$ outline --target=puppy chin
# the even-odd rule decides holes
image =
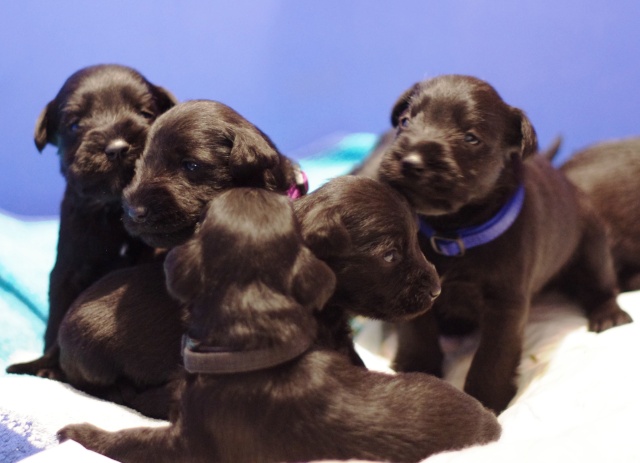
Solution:
[[[394,323],[399,322],[403,322],[411,320],[431,310],[433,303],[433,299],[429,297],[425,300],[416,302],[417,301],[403,303],[403,302],[398,303],[396,307],[384,306],[384,310],[379,312],[375,310],[365,310],[365,309],[358,311],[358,314],[377,320],[381,320]]]
[[[124,224],[127,231],[131,234],[140,238],[146,244],[152,247],[166,249],[180,245],[187,241],[195,232],[196,225],[190,225],[176,230],[166,231],[156,229],[136,223],[129,219],[125,215]]]
[[[69,184],[80,198],[95,204],[103,204],[119,202],[121,196],[122,188],[116,185],[116,186],[106,183],[97,183],[89,184],[76,182],[72,180],[72,177],[67,177]]]

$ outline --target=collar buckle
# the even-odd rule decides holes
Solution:
[[[463,256],[466,250],[464,242],[461,237],[451,238],[434,235],[430,237],[430,244],[435,252],[441,255],[452,257],[452,256],[459,257]]]

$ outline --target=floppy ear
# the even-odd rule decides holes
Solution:
[[[348,250],[351,245],[351,240],[347,230],[343,223],[338,212],[332,208],[312,211],[304,216],[299,218],[303,237],[305,243],[314,254],[322,260],[327,260],[332,257],[341,255]]]
[[[515,145],[519,146],[519,153],[522,159],[524,159],[534,154],[538,151],[538,145],[537,136],[534,128],[529,119],[523,111],[517,108],[512,107],[511,110],[513,117],[513,129],[515,134],[516,134],[512,143]]]
[[[199,240],[192,239],[184,244],[173,248],[167,255],[164,262],[164,266],[167,289],[172,296],[179,301],[186,302],[190,300],[200,291],[203,284],[201,276],[203,274],[202,263],[202,250]]]
[[[231,176],[243,185],[260,186],[264,185],[264,173],[265,171],[278,165],[280,161],[279,153],[276,150],[267,140],[266,136],[256,129],[241,128],[236,130],[229,160]]]
[[[419,83],[416,83],[402,94],[398,99],[394,105],[391,115],[391,122],[393,127],[397,127],[399,118],[402,113],[407,109],[409,105],[414,92],[418,89]]]
[[[52,126],[52,122],[50,113],[55,105],[54,101],[50,101],[47,105],[41,112],[36,122],[34,134],[34,142],[39,152],[42,152],[47,143],[55,144],[54,139],[55,141],[56,131]]]
[[[312,310],[318,310],[322,309],[335,290],[336,278],[329,266],[320,260],[306,247],[302,247],[299,253],[293,269],[293,276],[292,291],[295,298],[300,304]]]
[[[155,101],[161,114],[165,112],[177,104],[178,104],[178,100],[172,93],[160,86],[152,85],[153,92]]]

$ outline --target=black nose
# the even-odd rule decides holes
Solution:
[[[401,162],[402,168],[403,173],[407,174],[408,173],[418,174],[424,171],[425,167],[422,157],[418,154],[409,154],[403,158]]]
[[[441,293],[441,289],[440,285],[438,285],[430,290],[430,296],[432,299],[433,300],[437,298]]]
[[[130,206],[126,205],[126,211],[127,215],[136,223],[144,223],[148,215],[148,209],[143,206]]]
[[[117,139],[112,141],[107,145],[105,149],[105,153],[109,159],[116,159],[123,156],[129,151],[130,147],[129,143],[122,139]]]

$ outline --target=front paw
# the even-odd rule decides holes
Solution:
[[[589,316],[589,331],[599,333],[614,327],[630,323],[634,320],[624,311],[618,307],[617,307],[604,311],[593,313]]]
[[[100,442],[100,438],[106,434],[107,432],[89,423],[83,423],[81,424],[77,424],[67,425],[58,431],[57,436],[59,442],[63,442],[67,440],[72,440],[77,442],[84,446],[85,448],[98,451],[98,443]]]

